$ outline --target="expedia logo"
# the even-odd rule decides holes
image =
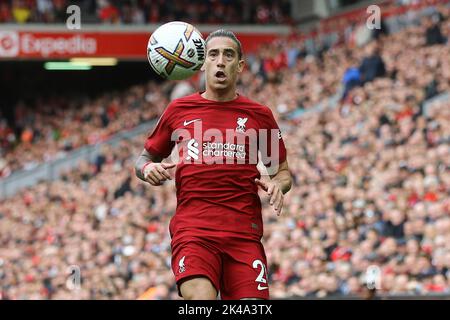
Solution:
[[[0,34],[0,57],[15,57],[19,55],[19,36],[17,32],[13,31],[1,31]]]

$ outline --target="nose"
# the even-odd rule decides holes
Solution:
[[[220,67],[225,67],[224,60],[224,56],[221,52],[221,54],[219,54],[217,61],[217,66]]]

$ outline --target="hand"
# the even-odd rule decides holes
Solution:
[[[145,166],[143,172],[142,172],[145,179],[149,183],[154,186],[158,186],[162,185],[163,182],[167,180],[172,180],[172,179],[169,173],[166,169],[174,168],[177,165],[173,163],[155,163],[151,162]]]
[[[270,201],[269,199],[270,204],[274,209],[278,217],[281,214],[283,205],[283,199],[284,197],[282,192],[278,183],[274,181],[269,181],[265,182],[258,179],[255,179],[256,184],[261,187],[264,191],[266,191],[270,197]]]

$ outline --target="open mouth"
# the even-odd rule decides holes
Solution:
[[[226,78],[226,74],[222,71],[218,71],[215,73],[215,77],[221,80],[227,79]]]

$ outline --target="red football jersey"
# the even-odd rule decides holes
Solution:
[[[235,233],[236,236],[260,239],[263,233],[261,210],[261,204],[258,194],[258,186],[254,183],[255,178],[261,178],[257,168],[258,152],[261,160],[264,164],[277,166],[286,160],[286,152],[279,128],[269,108],[240,95],[232,101],[220,102],[204,99],[199,92],[173,101],[168,106],[145,143],[145,149],[151,154],[166,158],[171,154],[173,148],[177,146],[180,161],[177,165],[175,177],[177,193],[177,210],[170,224],[170,233],[173,238],[183,230],[183,234],[200,230],[215,233],[222,231]]]

